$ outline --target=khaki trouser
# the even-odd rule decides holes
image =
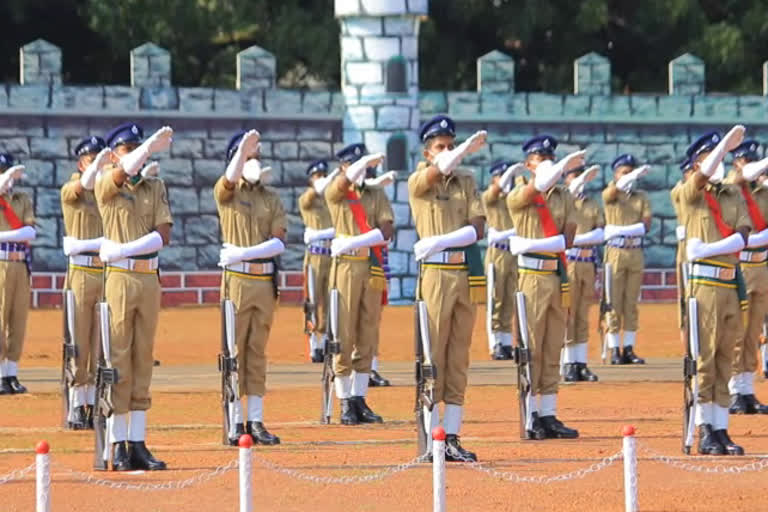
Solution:
[[[633,249],[627,249],[608,247],[605,253],[605,263],[612,264],[612,295],[611,300],[613,310],[607,314],[609,333],[617,333],[622,330],[636,332],[638,328],[638,312],[637,303],[642,284],[644,265],[643,251],[639,248]]]
[[[428,311],[432,361],[436,368],[435,397],[436,402],[443,401],[447,404],[463,405],[468,375],[470,349],[476,310],[476,306],[470,302],[468,272],[460,270],[445,270],[425,266],[422,270],[420,287],[422,296]]]
[[[110,309],[111,363],[118,372],[118,382],[113,388],[113,402],[115,414],[122,414],[132,411],[148,410],[151,406],[150,384],[152,376],[154,359],[153,355],[154,341],[161,301],[161,289],[158,274],[130,272],[109,268],[106,283],[105,296]]]
[[[371,329],[379,325],[381,290],[373,290],[369,282],[370,272],[368,259],[340,257],[331,270],[331,288],[335,285],[339,292],[339,301],[338,322],[341,347],[340,353],[334,356],[334,371],[336,375],[349,376],[353,370],[357,373],[370,373],[373,356],[374,340],[371,334]]]
[[[231,299],[235,307],[235,336],[238,354],[239,395],[249,395],[264,396],[266,389],[266,374],[267,368],[266,347],[270,333],[277,301],[274,295],[274,290],[271,276],[254,276],[240,275],[226,272],[221,296]]]
[[[387,291],[373,290],[369,291],[371,296],[369,302],[373,317],[375,321],[369,325],[363,325],[364,333],[363,335],[371,339],[370,357],[371,361],[366,363],[362,359],[367,356],[355,347],[351,356],[353,367],[360,368],[371,367],[373,357],[377,357],[378,353],[380,338],[380,328],[382,315],[383,311],[382,296]],[[358,370],[361,372],[364,370]]]
[[[77,347],[77,356],[75,360],[75,380],[74,384],[78,386],[95,383],[95,377],[99,354],[100,332],[97,304],[101,301],[103,282],[103,271],[94,269],[86,269],[69,267],[65,287],[72,290],[74,296],[75,306],[74,311],[75,337],[74,342]]]
[[[563,306],[560,287],[560,277],[554,274],[544,275],[520,272],[519,289],[525,295],[528,326],[529,346],[532,357],[532,393],[546,395],[557,393],[560,376],[560,355],[564,342],[566,327],[566,310]]]
[[[566,345],[587,343],[589,335],[589,309],[594,299],[595,273],[595,265],[591,262],[584,262],[568,261],[568,276],[570,287],[571,306],[567,324]]]
[[[698,307],[699,358],[698,363],[699,403],[713,402],[722,407],[729,407],[729,394],[728,383],[732,373],[734,346],[737,340],[743,339],[743,327],[738,296],[735,289],[691,283],[691,295],[697,299]]]
[[[7,359],[17,363],[21,357],[25,335],[30,296],[30,287],[28,271],[24,262],[14,262],[0,261],[0,360]]]
[[[733,357],[733,374],[755,372],[758,367],[758,361],[757,354],[759,346],[763,322],[768,311],[768,268],[763,264],[759,266],[747,266],[742,264],[749,303],[748,318],[743,337],[736,340]]]
[[[311,266],[313,270],[315,281],[314,285],[316,308],[316,314],[317,324],[315,327],[314,332],[322,335],[326,333],[327,313],[327,304],[329,289],[329,283],[331,264],[331,257],[326,255],[312,254],[306,253],[304,261],[304,275],[306,280],[307,274],[307,266]]]
[[[515,331],[516,314],[515,303],[515,293],[517,289],[518,274],[517,269],[516,256],[509,252],[491,247],[486,252],[486,270],[489,263],[493,263],[495,274],[495,280],[493,294],[493,304],[485,307],[493,307],[492,328],[493,332],[505,332],[510,333]]]

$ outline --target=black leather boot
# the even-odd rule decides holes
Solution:
[[[532,440],[542,440],[546,438],[546,432],[543,427],[539,418],[538,413],[534,412],[532,415],[532,424],[531,429],[526,430],[526,438]]]
[[[250,421],[246,425],[246,430],[248,434],[250,434],[256,444],[271,445],[275,445],[280,444],[280,438],[267,431],[262,422]]]
[[[344,425],[355,425],[359,424],[357,409],[355,404],[351,398],[346,399],[341,399],[341,413],[340,422]]]
[[[6,377],[8,384],[11,389],[11,394],[23,394],[27,392],[27,388],[25,386],[21,385],[16,376]]]
[[[6,377],[4,377],[0,379],[0,395],[8,395],[13,394],[13,391]]]
[[[579,367],[579,373],[581,381],[593,382],[597,382],[599,380],[597,375],[592,372],[588,367],[586,363],[578,363]]]
[[[513,347],[510,345],[503,345],[502,347],[502,351],[504,352],[506,361],[507,360],[513,360],[514,358],[513,351]]]
[[[541,423],[546,435],[546,438],[557,439],[574,439],[579,437],[578,431],[565,426],[565,425],[553,415],[551,416],[541,416]]]
[[[324,361],[324,357],[323,350],[319,348],[317,348],[312,351],[311,360],[314,363],[321,363]]]
[[[163,470],[167,469],[166,463],[155,458],[147,448],[144,441],[128,441],[128,450],[130,458],[130,462],[134,469],[141,469],[150,471]]]
[[[744,449],[740,446],[734,443],[729,436],[726,429],[715,430],[713,434],[724,448],[727,455],[744,455]]]
[[[229,446],[238,446],[240,437],[246,433],[245,430],[244,425],[241,423],[235,426],[235,438],[228,438]]]
[[[564,373],[563,378],[565,382],[577,382],[581,380],[579,370],[578,363],[566,363],[564,366]]]
[[[92,430],[94,429],[94,405],[87,405],[86,408],[86,419],[87,429]]]
[[[724,445],[720,442],[718,438],[714,433],[710,424],[703,424],[699,426],[699,436],[698,453],[701,455],[725,455],[726,451]]]
[[[73,430],[85,430],[88,426],[87,419],[87,415],[85,406],[77,406],[72,412],[73,420],[68,423],[69,428]]]
[[[493,349],[493,352],[491,356],[492,360],[507,360],[507,356],[502,345],[500,343],[496,343]]]
[[[448,462],[477,462],[477,457],[475,453],[465,450],[461,445],[458,435],[454,434],[447,434],[445,441],[445,460]]]
[[[625,346],[623,351],[622,358],[622,364],[645,364],[645,360],[636,355],[633,350],[633,346]]]
[[[354,401],[357,414],[358,421],[361,423],[383,423],[382,417],[378,415],[369,408],[365,401],[364,397],[352,397],[353,402]]]
[[[369,378],[369,387],[388,387],[391,385],[389,380],[383,377],[375,370],[371,370]]]
[[[621,349],[618,347],[617,347],[609,349],[611,350],[611,365],[618,365],[623,364],[623,359],[621,353]]]
[[[743,395],[739,394],[733,394],[730,398],[729,414],[747,414],[747,404]]]
[[[754,394],[750,394],[746,395],[742,395],[744,401],[746,406],[746,414],[768,414],[768,406],[763,404],[758,400]]]
[[[131,463],[125,440],[121,442],[112,443],[112,471],[129,471],[134,469]]]

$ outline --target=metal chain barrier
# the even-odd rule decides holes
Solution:
[[[704,473],[731,474],[737,474],[749,472],[759,472],[768,468],[768,459],[764,459],[759,461],[755,461],[741,465],[726,465],[722,464],[708,465],[694,464],[680,460],[676,457],[666,456],[646,446],[640,446],[642,452],[648,455],[649,460],[661,463],[686,471]]]
[[[235,458],[227,464],[220,466],[209,472],[197,474],[187,479],[154,483],[135,483],[123,482],[100,478],[95,477],[91,474],[74,470],[60,464],[54,462],[52,466],[67,475],[81,482],[94,485],[117,490],[158,491],[179,490],[207,482],[238,467],[238,459]]]
[[[265,468],[296,479],[321,484],[352,484],[369,483],[375,481],[382,480],[393,475],[407,470],[419,464],[429,461],[429,455],[425,454],[417,457],[407,462],[397,465],[388,467],[380,471],[366,475],[333,477],[329,476],[317,476],[297,470],[286,468],[278,465],[258,455],[253,454],[253,459],[259,464]]]
[[[0,485],[5,484],[9,482],[21,479],[28,474],[35,471],[36,464],[34,463],[24,468],[14,470],[4,475],[0,476]]]

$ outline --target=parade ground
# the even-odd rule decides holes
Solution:
[[[458,511],[615,511],[624,510],[621,450],[623,425],[635,425],[637,432],[639,511],[765,510],[763,465],[768,463],[768,417],[732,416],[729,433],[748,452],[746,457],[684,457],[681,452],[682,353],[674,304],[642,304],[637,352],[649,361],[645,366],[601,366],[597,334],[591,332],[590,363],[601,382],[562,385],[557,415],[581,432],[578,440],[520,441],[515,367],[510,361],[489,362],[482,307],[476,319],[462,443],[479,456],[480,465],[450,464],[447,471],[447,509]],[[161,312],[155,354],[161,365],[155,369],[147,445],[168,464],[168,472],[98,473],[91,472],[93,432],[70,432],[60,428],[58,381],[61,346],[61,313],[57,310],[32,310],[19,379],[31,390],[28,394],[0,398],[0,512],[34,510],[35,476],[33,465],[35,443],[45,438],[51,445],[52,512],[80,511],[141,512],[170,511],[237,510],[237,449],[221,446],[219,379],[216,367],[220,329],[218,308],[171,308]],[[367,402],[386,419],[383,425],[349,427],[339,426],[337,405],[332,426],[319,425],[321,365],[307,363],[300,308],[284,306],[277,311],[268,347],[270,364],[264,423],[283,440],[281,446],[253,448],[254,511],[428,511],[432,505],[432,468],[428,463],[403,466],[416,458],[413,371],[413,308],[386,307],[382,324],[380,371],[394,386],[372,389]],[[762,375],[756,379],[757,397],[768,400],[768,385]],[[595,326],[597,308],[593,308],[591,326]]]

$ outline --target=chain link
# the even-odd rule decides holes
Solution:
[[[20,469],[13,470],[5,475],[0,476],[0,485],[5,484],[11,481],[19,480],[31,472],[35,471],[36,463],[33,463],[28,466],[24,468]]]
[[[54,467],[62,471],[67,475],[81,482],[85,483],[117,490],[156,491],[179,490],[207,482],[238,467],[238,459],[234,459],[227,464],[220,466],[209,472],[197,474],[187,479],[154,483],[142,483],[138,484],[94,477],[92,474],[82,472],[54,463]]]
[[[748,472],[759,472],[768,468],[768,459],[758,460],[741,465],[726,465],[722,464],[710,465],[705,465],[693,464],[680,460],[676,457],[666,456],[643,445],[640,449],[649,456],[649,460],[666,464],[677,469],[691,472],[708,473],[733,474],[738,474]]]
[[[566,481],[574,479],[583,479],[589,474],[598,472],[611,466],[618,460],[624,458],[621,451],[610,456],[602,458],[599,462],[594,463],[587,467],[557,475],[549,476],[544,475],[538,476],[527,476],[512,472],[503,471],[488,467],[481,463],[465,458],[459,457],[465,466],[477,471],[488,474],[492,477],[514,483],[547,484]]]
[[[259,464],[267,469],[271,470],[296,479],[321,484],[353,484],[368,483],[379,480],[382,480],[393,475],[407,470],[421,463],[429,461],[429,454],[424,454],[409,461],[398,465],[388,467],[383,470],[370,474],[358,476],[346,476],[336,477],[326,476],[322,477],[283,467],[276,464],[258,455],[254,454],[253,459]]]

